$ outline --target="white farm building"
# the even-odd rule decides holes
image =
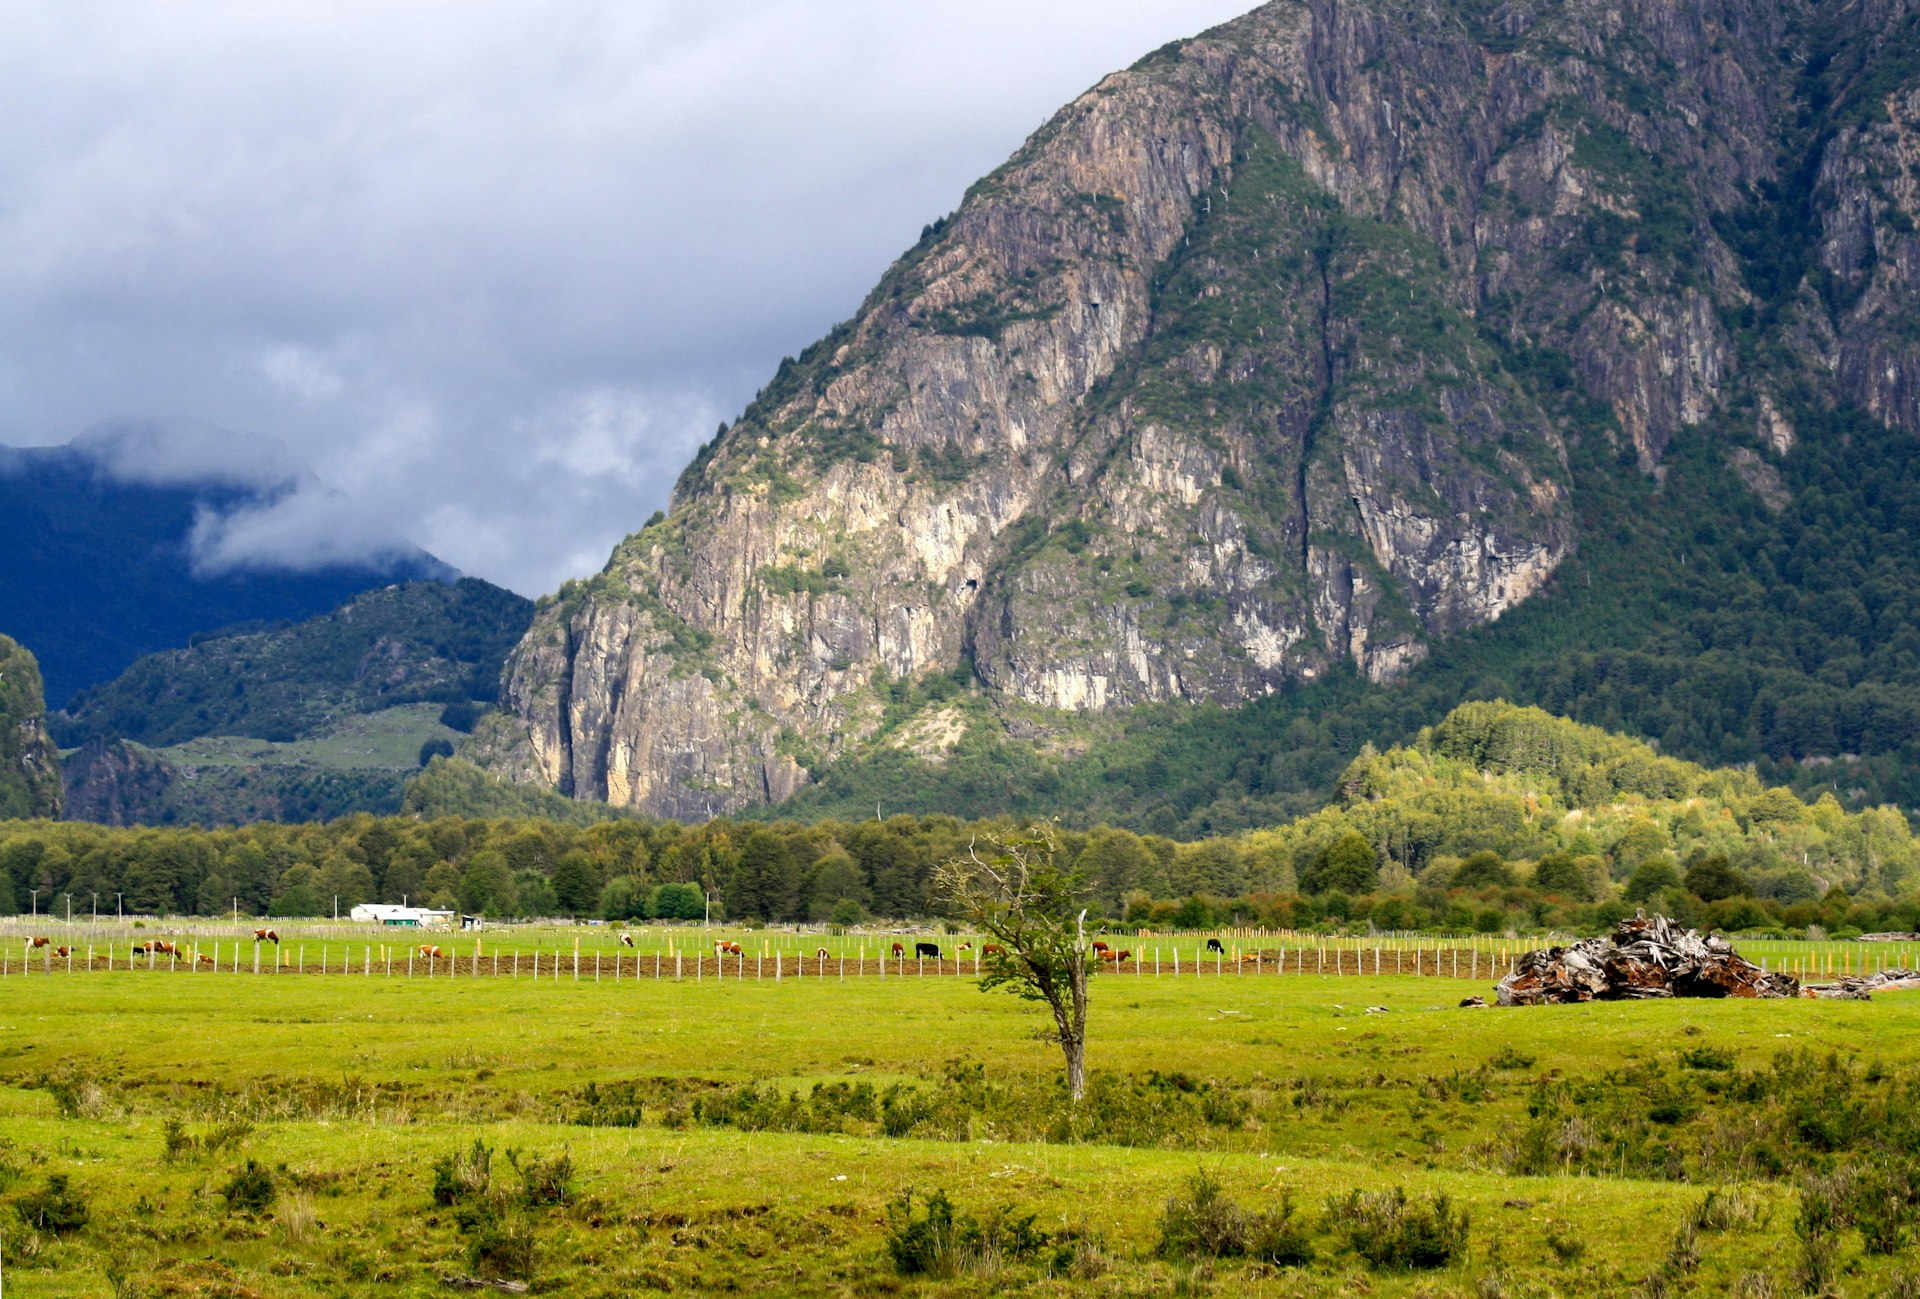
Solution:
[[[353,908],[348,916],[353,922],[374,923],[388,927],[438,928],[451,928],[456,912],[392,904],[363,904]]]

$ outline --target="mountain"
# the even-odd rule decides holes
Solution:
[[[1017,809],[1037,799],[1189,833],[1304,808],[1368,735],[1409,735],[1464,699],[1497,692],[1648,735],[1703,759],[1792,765],[1794,782],[1900,794],[1920,769],[1920,640],[1912,626],[1920,494],[1907,448],[1920,427],[1919,15],[1903,0],[1836,8],[1782,0],[1396,5],[1277,2],[1109,77],[1056,116],[894,265],[854,317],[792,361],[682,475],[669,512],[624,541],[601,573],[543,602],[504,679],[505,715],[485,724],[465,753],[501,777],[659,814],[692,818],[783,801],[817,815],[878,792],[917,808]]]
[[[201,636],[191,647],[142,657],[113,681],[84,690],[50,720],[53,734],[64,745],[79,749],[65,764],[70,815],[113,824],[321,819],[353,811],[398,812],[404,784],[433,752],[447,752],[494,697],[505,657],[529,624],[533,604],[513,593],[471,577],[457,582],[408,582],[363,593],[330,613],[295,624]]]
[[[46,731],[44,700],[39,670],[33,655],[15,641],[0,634],[0,820],[57,817],[62,803],[58,754]]]
[[[155,480],[126,473],[117,453],[124,444],[103,431],[63,448],[0,448],[0,567],[9,577],[0,587],[0,623],[34,651],[43,668],[48,698],[58,705],[82,688],[111,679],[143,654],[187,644],[194,635],[237,624],[307,618],[332,610],[361,591],[403,580],[449,580],[458,575],[419,549],[399,551],[383,561],[335,565],[304,571],[245,567],[210,573],[196,568],[191,539],[200,520],[272,501],[292,483],[271,475],[242,485],[214,475],[197,481]]]

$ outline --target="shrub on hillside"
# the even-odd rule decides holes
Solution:
[[[76,1231],[88,1222],[90,1214],[87,1198],[78,1190],[72,1187],[66,1174],[48,1174],[45,1186],[16,1198],[14,1205],[15,1213],[21,1221],[34,1230],[48,1231],[58,1235]]]
[[[1329,1197],[1326,1214],[1350,1247],[1375,1268],[1401,1270],[1442,1268],[1466,1251],[1471,1218],[1465,1210],[1455,1210],[1445,1193],[1411,1199],[1403,1187],[1381,1192],[1353,1191],[1346,1198]]]

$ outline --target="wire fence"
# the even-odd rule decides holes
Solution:
[[[273,944],[218,939],[156,949],[151,944],[57,945],[0,950],[0,978],[119,971],[169,974],[463,978],[593,981],[806,980],[972,978],[984,972],[980,952],[936,957],[886,952],[848,956],[825,951],[694,952],[489,951],[482,940],[461,951],[444,944]],[[1406,975],[1466,979],[1496,978],[1511,967],[1493,954],[1459,947],[1226,948],[1160,946],[1096,953],[1103,976],[1113,978]]]
[[[687,926],[502,926],[475,933],[407,931],[403,942],[393,930],[346,922],[269,922],[123,918],[50,923],[42,919],[0,920],[0,976],[117,971],[278,975],[292,974],[601,981],[643,980],[917,978],[978,976],[987,940],[977,935],[700,929]],[[1232,928],[1208,933],[1104,935],[1096,940],[1102,973],[1123,977],[1273,976],[1409,976],[1496,980],[1510,971],[1520,954],[1556,940],[1385,934],[1369,938]],[[1912,967],[1920,944],[1769,941],[1742,948],[1759,964],[1808,980]]]

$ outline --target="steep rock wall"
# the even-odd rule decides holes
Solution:
[[[1106,79],[1061,112],[892,268],[855,317],[791,362],[682,476],[670,515],[622,543],[603,572],[545,603],[505,675],[506,711],[468,751],[500,774],[668,816],[702,817],[784,797],[877,725],[886,681],[950,671],[1037,706],[1096,711],[1165,700],[1237,702],[1348,663],[1376,682],[1404,672],[1436,638],[1495,618],[1543,588],[1575,544],[1566,450],[1573,399],[1600,413],[1580,425],[1652,472],[1677,434],[1749,399],[1733,337],[1759,301],[1741,215],[1786,181],[1781,142],[1807,93],[1807,9],[1763,0],[1402,9],[1282,0]],[[1894,421],[1913,418],[1907,344],[1874,322],[1878,292],[1910,311],[1909,251],[1884,246],[1904,193],[1858,201],[1842,192],[1908,154],[1904,107],[1829,136],[1818,190],[1805,196],[1829,278],[1870,282],[1838,312],[1832,294],[1793,317],[1802,351]],[[1764,390],[1751,425],[1784,455]]]

